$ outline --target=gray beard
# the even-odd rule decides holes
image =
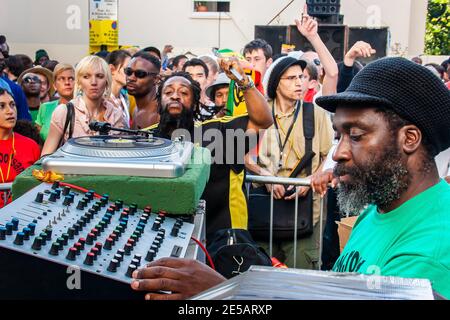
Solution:
[[[365,209],[367,205],[375,205],[384,211],[393,201],[398,200],[403,192],[408,188],[410,181],[406,167],[402,162],[398,150],[390,150],[384,150],[384,155],[374,163],[373,161],[364,167],[343,168],[343,165],[337,164],[335,170],[335,175],[342,175],[347,173],[351,176],[352,180],[349,184],[339,183],[337,190],[337,201],[341,212],[350,215],[358,215]]]

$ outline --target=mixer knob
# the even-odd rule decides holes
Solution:
[[[29,222],[28,227],[30,230],[30,235],[35,235],[35,233],[36,223],[30,223]]]
[[[94,248],[91,248],[91,251],[94,255],[94,260],[97,260],[97,256],[99,255],[99,251],[96,247],[92,247]]]
[[[45,230],[45,232],[47,236],[46,235],[46,240],[51,240],[52,234],[52,229],[51,227],[47,227]]]
[[[162,237],[164,240],[165,236],[165,229],[160,229],[157,234],[157,235]]]
[[[109,235],[109,239],[110,237],[113,241],[112,244],[114,245],[115,243],[118,239],[117,235],[113,233]]]
[[[85,238],[79,238],[78,243],[82,244],[81,245],[81,248],[83,251],[85,246],[86,240]]]
[[[113,239],[109,237],[109,238],[106,239],[104,247],[105,250],[111,250],[113,243]]]
[[[70,248],[66,257],[66,259],[73,261],[76,260],[77,252],[77,248],[73,247],[71,248]]]
[[[161,244],[163,242],[164,238],[160,235],[158,234],[155,238],[154,242],[155,241],[156,241],[160,243]]]
[[[43,194],[42,192],[38,192],[35,199],[35,202],[40,203],[44,202],[43,201]]]
[[[138,264],[139,266],[142,258],[142,255],[138,254],[135,254],[133,259],[136,259],[138,262],[137,266]]]
[[[45,232],[41,232],[39,236],[40,237],[42,238],[42,245],[46,245],[47,235],[47,233]]]
[[[63,245],[67,245],[68,243],[69,238],[69,234],[68,233],[64,233],[60,236],[63,238]]]
[[[49,254],[55,256],[57,256],[59,253],[59,248],[60,246],[58,242],[54,242],[53,244],[52,242],[51,250],[50,248]]]
[[[82,229],[81,225],[79,223],[75,223],[73,226],[74,231],[74,235],[78,235],[80,233],[78,232],[82,230]]]
[[[24,240],[28,240],[30,239],[31,229],[27,227],[26,226],[23,230],[24,236]]]
[[[91,221],[92,215],[92,214],[88,212],[86,213],[85,213],[84,217],[86,218],[86,222],[89,223]]]
[[[139,260],[137,259],[133,259],[131,260],[131,264],[132,264],[138,267],[140,266],[140,258]]]
[[[6,238],[6,227],[0,226],[0,240],[5,240]]]
[[[62,250],[64,246],[64,238],[60,237],[59,238],[58,237],[56,241],[59,245],[59,250]]]
[[[171,231],[170,235],[174,237],[177,237],[179,232],[179,227],[176,226],[175,225]]]
[[[156,255],[156,251],[152,249],[150,249],[147,253],[146,258],[145,256],[145,260],[149,262],[153,261]]]
[[[93,198],[93,193],[89,192],[87,192],[84,197],[87,201],[89,203]]]
[[[144,225],[147,224],[148,220],[147,218],[143,217],[141,217],[140,220],[139,224],[143,223]]]
[[[11,221],[11,222],[13,225],[13,230],[16,231],[18,230],[19,219],[15,218],[14,217]]]
[[[125,255],[128,255],[126,256],[130,255],[133,248],[133,245],[129,243],[126,243],[124,247]]]
[[[94,261],[95,256],[94,253],[90,252],[86,255],[86,257],[83,263],[86,265],[92,266]]]
[[[114,211],[112,212],[118,211],[118,208],[115,206],[117,205],[111,204],[108,209],[110,209]]]
[[[86,226],[87,220],[87,218],[83,216],[77,221],[82,227]]]
[[[94,234],[93,233],[89,233],[86,238],[86,244],[91,245],[93,244],[93,242],[95,239],[96,238]]]
[[[98,242],[95,244],[95,248],[99,249],[98,250],[98,254],[100,255],[102,251],[102,243]]]
[[[107,222],[102,220],[103,221],[100,221],[98,225],[101,226],[96,228],[100,228],[99,231],[101,228],[101,232],[103,232],[103,231],[108,225],[108,223]]]
[[[93,233],[96,237],[100,235],[100,233],[99,229],[95,228],[93,228],[92,230],[91,228],[91,233]]]
[[[123,200],[119,199],[120,200],[115,201],[115,205],[118,210],[120,210],[123,206]]]
[[[126,276],[131,278],[132,275],[135,270],[137,270],[137,266],[132,264],[130,264],[127,270],[126,275]]]
[[[138,223],[138,227],[142,227],[140,228],[145,229],[146,223],[145,223],[141,221]]]
[[[54,189],[52,190],[59,188],[60,184],[60,182],[59,181],[55,181],[55,183],[54,181],[51,188]]]
[[[159,251],[159,247],[155,244],[152,244],[150,248],[150,250],[153,250],[157,253]]]
[[[143,213],[151,213],[152,208],[150,207],[152,206],[146,206],[143,211],[145,212]]]
[[[98,212],[100,209],[101,205],[99,203],[95,203],[92,207],[91,209],[92,209],[96,212]]]
[[[117,251],[117,255],[118,253],[121,257],[120,261],[124,260],[123,259],[124,254],[125,256],[125,251],[122,249],[118,249]]]
[[[43,241],[42,237],[36,237],[34,240],[34,241],[32,245],[32,249],[37,251],[41,250]]]
[[[77,255],[81,254],[80,253],[83,249],[83,245],[80,243],[78,242],[74,244],[74,247],[77,251]]]
[[[74,239],[75,232],[75,228],[73,227],[69,227],[67,233],[69,237],[69,239]]]
[[[131,235],[130,239],[134,241],[134,245],[136,245],[136,244],[139,240],[139,236],[135,234]]]
[[[137,211],[137,204],[134,203],[130,205],[129,209],[129,213],[130,215],[134,215]]]
[[[119,261],[116,259],[112,259],[110,262],[109,266],[108,266],[107,270],[111,272],[116,272],[117,270],[118,264],[119,266]]]
[[[64,186],[62,190],[62,195],[67,196],[70,192],[70,187],[66,186]]]
[[[114,256],[114,260],[115,259],[119,262],[121,262],[123,260],[123,256],[119,254],[115,254]]]
[[[86,200],[80,199],[82,200],[78,201],[77,208],[77,210],[84,210],[84,209],[86,206]]]
[[[152,230],[154,231],[158,231],[160,228],[161,223],[160,221],[156,221],[153,223]]]
[[[128,218],[122,218],[120,221],[120,225],[123,226],[124,230],[125,230],[128,224]]]
[[[61,195],[61,190],[62,189],[58,188],[54,190],[56,193],[56,198],[59,199],[60,199]]]
[[[56,202],[57,198],[57,194],[56,191],[52,191],[50,194],[48,201],[52,202]]]
[[[19,245],[23,245],[24,235],[24,233],[22,232],[18,232],[14,241],[14,244]]]
[[[63,203],[64,206],[69,206],[71,203],[71,197],[68,195],[67,194],[64,198]]]

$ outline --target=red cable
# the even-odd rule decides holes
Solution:
[[[200,241],[193,237],[190,238],[195,241],[199,246],[205,254],[212,269],[215,270],[215,267],[211,257],[206,249]]]
[[[68,183],[60,182],[60,185],[63,186],[67,186],[73,189],[84,192],[85,193],[89,191],[89,190],[76,185],[70,184]],[[102,196],[96,193],[94,193],[94,197],[99,198],[103,197]]]

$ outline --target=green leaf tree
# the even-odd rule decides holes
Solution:
[[[425,53],[432,55],[450,55],[450,0],[428,0],[428,9],[425,40]]]

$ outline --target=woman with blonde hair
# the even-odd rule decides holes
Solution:
[[[96,56],[87,56],[80,61],[75,70],[75,85],[74,90],[75,98],[68,103],[59,105],[53,113],[48,136],[42,151],[42,155],[51,154],[71,137],[89,136],[99,134],[89,128],[89,123],[95,121],[108,122],[114,127],[123,128],[125,124],[123,113],[117,108],[113,104],[109,99],[111,94],[112,78],[111,72],[109,66],[103,59]]]

